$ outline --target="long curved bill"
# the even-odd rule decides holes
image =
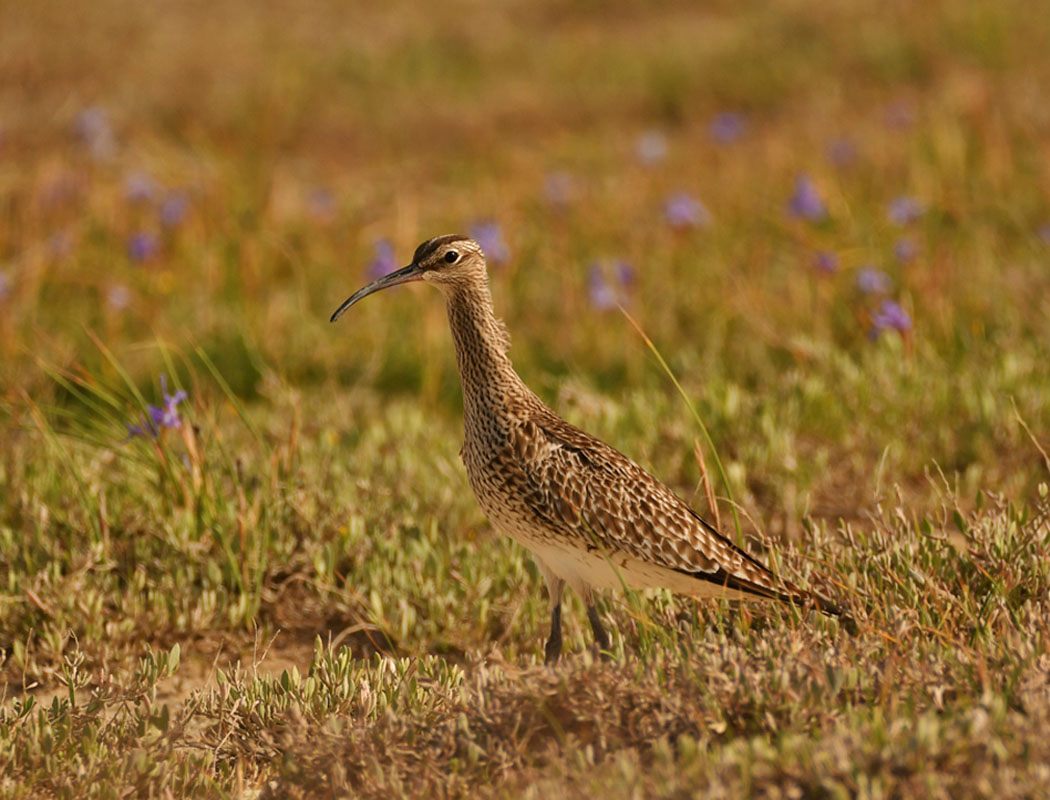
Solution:
[[[330,322],[334,322],[352,306],[368,295],[390,287],[420,279],[421,271],[416,264],[410,264],[387,275],[361,288],[341,304],[331,317]]]

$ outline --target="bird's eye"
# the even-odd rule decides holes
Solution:
[[[451,250],[444,255],[444,261],[449,264],[453,264],[458,260],[459,256],[458,252]]]

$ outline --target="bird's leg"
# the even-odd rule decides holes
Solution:
[[[559,601],[557,604],[552,604],[550,634],[545,646],[545,663],[548,665],[554,665],[559,659],[562,647],[561,614],[561,605]]]
[[[537,560],[541,573],[546,581],[551,612],[550,634],[545,646],[545,662],[549,665],[555,664],[560,657],[562,646],[561,613],[561,603],[565,583],[562,579],[549,570],[545,564]]]
[[[592,598],[587,598],[587,615],[600,656],[603,660],[607,660],[611,659],[611,645],[609,637],[602,623],[596,606]]]

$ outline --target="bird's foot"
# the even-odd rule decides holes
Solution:
[[[560,639],[551,638],[547,640],[545,647],[545,665],[552,666],[558,662],[561,654],[561,643]]]

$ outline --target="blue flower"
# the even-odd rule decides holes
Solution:
[[[704,205],[698,200],[686,192],[677,192],[666,199],[664,205],[664,216],[671,228],[680,229],[708,225],[711,220],[710,214]]]
[[[107,111],[99,106],[91,106],[80,111],[74,122],[74,128],[78,136],[88,139],[111,132],[111,128]]]
[[[634,269],[631,265],[621,260],[616,262],[615,267],[615,273],[619,279],[621,286],[627,289],[631,288],[635,283],[636,277]]]
[[[160,221],[166,228],[175,228],[183,222],[189,210],[189,196],[183,191],[173,190],[166,193],[160,205],[159,212]]]
[[[924,212],[924,207],[919,201],[912,197],[908,196],[899,196],[889,203],[887,211],[887,218],[894,224],[903,226],[911,223],[917,220]]]
[[[127,250],[129,258],[134,261],[141,263],[149,260],[156,256],[159,251],[159,242],[155,234],[148,231],[139,231],[130,237],[127,244]]]
[[[721,144],[729,144],[735,142],[747,133],[747,120],[744,115],[738,112],[728,111],[717,114],[712,120],[709,126],[709,132],[712,139]]]
[[[130,304],[131,296],[130,290],[125,286],[121,284],[115,284],[108,289],[106,296],[106,300],[109,307],[116,311],[120,311],[126,308]]]
[[[841,168],[848,167],[856,161],[858,155],[856,145],[849,139],[840,137],[832,140],[827,143],[826,150],[826,157],[835,166]]]
[[[335,216],[336,208],[336,201],[334,196],[331,191],[324,187],[315,187],[308,194],[306,200],[306,206],[309,213],[316,220],[324,222],[329,221]]]
[[[544,182],[544,195],[549,205],[558,208],[563,208],[569,205],[573,197],[575,187],[573,178],[569,173],[562,171],[548,173]]]
[[[914,240],[907,237],[898,240],[894,246],[894,254],[898,261],[902,263],[907,263],[913,260],[916,256],[918,252],[918,248]]]
[[[882,331],[895,330],[901,333],[909,331],[912,326],[912,321],[909,315],[897,302],[888,299],[883,301],[878,310],[872,318],[872,332],[875,337]]]
[[[857,275],[857,286],[862,293],[869,294],[885,294],[889,292],[892,287],[892,282],[889,276],[885,272],[870,266],[861,268]]]
[[[41,203],[48,209],[66,206],[77,198],[82,189],[78,176],[68,173],[63,173],[45,182],[41,192]]]
[[[161,376],[161,386],[163,401],[162,405],[156,406],[151,404],[147,406],[147,417],[140,423],[127,425],[129,437],[147,437],[155,438],[165,429],[179,429],[183,424],[177,408],[180,403],[186,400],[188,396],[184,390],[178,390],[172,395],[168,395],[168,390],[166,376]]]
[[[591,265],[588,272],[588,296],[593,307],[601,311],[611,310],[628,303],[630,292],[635,280],[634,269],[621,259],[608,266],[600,262],[596,262]]]
[[[588,275],[588,294],[592,305],[599,310],[608,310],[614,308],[618,305],[618,296],[614,288],[608,281],[600,264],[591,264]]]
[[[902,130],[909,128],[914,124],[916,116],[915,110],[912,104],[908,101],[904,99],[900,99],[890,104],[885,110],[884,118],[887,126],[893,129]]]
[[[789,213],[795,217],[811,221],[818,221],[824,219],[827,214],[825,205],[816,187],[807,175],[803,174],[797,177],[793,194],[789,203]]]
[[[94,158],[101,160],[107,159],[114,155],[116,150],[116,142],[107,111],[99,106],[92,106],[81,111],[77,116],[74,123],[74,131],[76,135],[87,148]]]
[[[391,242],[386,238],[375,241],[374,246],[374,256],[367,266],[367,274],[372,280],[376,280],[394,271],[398,268],[395,251]]]
[[[470,229],[470,235],[481,247],[488,261],[496,265],[505,264],[510,258],[510,251],[505,241],[499,224],[494,221],[489,220],[476,222]]]
[[[836,254],[829,251],[819,251],[814,254],[813,263],[814,269],[823,274],[831,275],[837,272],[839,267],[838,258]]]
[[[74,246],[74,239],[72,235],[69,231],[60,231],[51,235],[48,239],[48,249],[51,255],[57,259],[62,259],[67,257],[73,252]]]
[[[637,158],[643,165],[652,166],[662,162],[666,159],[668,151],[668,144],[665,136],[660,131],[648,131],[637,140],[635,150]]]
[[[157,195],[159,188],[157,182],[147,173],[140,171],[130,172],[125,178],[124,185],[124,196],[130,203],[140,204],[153,200]]]

